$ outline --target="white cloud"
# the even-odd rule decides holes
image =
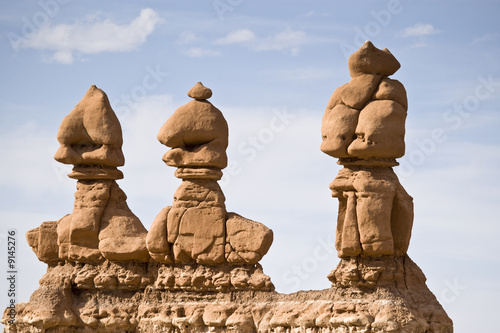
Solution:
[[[191,44],[197,42],[198,42],[203,39],[192,31],[183,31],[180,35],[177,41],[180,44]]]
[[[215,44],[225,45],[230,44],[241,43],[251,41],[255,39],[256,37],[254,33],[251,30],[247,29],[238,29],[240,30],[235,30],[228,33],[225,37],[217,39],[215,42]]]
[[[193,48],[189,48],[185,53],[186,55],[193,58],[198,58],[210,56],[219,56],[220,52],[200,47],[191,47]]]
[[[435,29],[433,25],[429,24],[418,23],[414,25],[403,29],[402,34],[401,34],[403,38],[405,38],[413,36],[424,36],[436,34],[440,32],[439,30]]]
[[[306,42],[306,33],[302,31],[294,31],[290,29],[285,30],[285,31],[278,33],[263,40],[259,43],[256,49],[259,50],[270,50],[291,51],[292,55],[296,55],[299,51],[299,47]]]
[[[127,52],[135,49],[145,42],[147,37],[153,32],[158,24],[162,22],[158,14],[152,9],[147,8],[140,11],[140,15],[133,20],[128,24],[120,25],[107,20],[99,22],[84,22],[78,21],[73,24],[47,25],[43,26],[36,32],[28,37],[18,40],[14,46],[17,49],[30,48],[39,50],[55,51],[50,59],[57,62],[65,64],[69,64],[73,63],[75,57],[75,53],[90,54],[96,54],[104,52]]]
[[[300,50],[300,48],[307,40],[307,36],[305,32],[301,31],[296,31],[289,28],[268,37],[261,38],[257,37],[250,29],[243,29],[231,31],[224,37],[217,39],[214,44],[224,45],[237,44],[243,44],[256,51],[282,51],[291,53],[293,55],[297,55]]]

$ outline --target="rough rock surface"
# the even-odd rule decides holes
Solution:
[[[16,318],[12,322],[7,308],[2,319],[6,332],[52,333],[73,332],[221,332],[345,333],[350,332],[381,333],[452,333],[453,324],[426,284],[424,274],[407,255],[413,220],[413,203],[392,170],[401,151],[385,147],[385,140],[404,131],[404,118],[400,115],[407,110],[406,95],[401,84],[384,76],[394,73],[400,65],[387,50],[377,50],[368,42],[348,60],[353,81],[336,90],[330,99],[322,125],[323,142],[321,149],[330,155],[338,157],[344,166],[330,186],[333,196],[340,200],[336,244],[341,263],[327,277],[333,283],[329,289],[305,291],[289,294],[279,294],[258,262],[271,246],[274,233],[262,224],[226,211],[224,195],[217,182],[226,163],[227,125],[222,114],[206,100],[212,92],[199,82],[187,94],[195,100],[178,109],[162,128],[158,136],[161,142],[172,148],[164,157],[166,164],[178,167],[175,175],[182,179],[171,206],[163,208],[153,222],[146,238],[142,225],[126,206],[125,196],[116,183],[116,166],[100,164],[103,160],[90,159],[88,168],[76,165],[78,180],[74,212],[57,221],[49,221],[26,233],[27,240],[40,260],[48,264],[47,272],[40,281],[40,286],[26,303],[16,304]],[[374,145],[355,145],[354,133],[376,141]],[[63,148],[60,158],[66,161]],[[101,149],[93,146],[84,149]]]
[[[55,222],[45,222],[39,227],[28,232],[27,237],[29,245],[33,248],[39,259],[49,264],[67,261],[97,263],[105,260],[128,261],[139,261],[146,262],[150,259],[145,243],[147,231],[139,220],[130,210],[126,203],[126,195],[114,180],[123,178],[123,174],[116,167],[125,164],[121,146],[123,141],[120,123],[110,105],[106,94],[95,86],[91,86],[85,96],[62,122],[57,137],[61,145],[54,157],[57,161],[68,164],[74,164],[73,171],[67,176],[77,179],[77,190],[72,214],[67,215]]]
[[[349,68],[351,72],[352,80],[336,90],[330,99],[324,115],[321,129],[323,139],[320,150],[331,156],[340,158],[339,163],[345,166],[330,185],[332,196],[339,198],[339,211],[337,227],[336,247],[341,258],[361,255],[374,257],[386,255],[405,255],[409,245],[413,220],[413,200],[405,191],[392,169],[397,163],[395,159],[404,155],[405,146],[404,140],[407,106],[406,92],[401,82],[385,77],[395,72],[401,66],[388,50],[377,50],[370,41],[366,43],[349,58]]]
[[[215,265],[226,263],[237,265],[255,265],[267,252],[272,242],[273,236],[272,231],[260,223],[249,220],[234,213],[227,213],[225,206],[225,197],[217,182],[222,175],[221,169],[227,165],[226,149],[228,142],[228,126],[221,112],[207,100],[213,93],[199,82],[187,93],[194,100],[178,108],[162,127],[158,135],[159,141],[171,148],[162,159],[168,164],[179,168],[175,175],[183,180],[174,195],[174,204],[163,209],[153,222],[147,237],[147,246],[152,258],[163,263]]]
[[[17,305],[17,325],[7,325],[6,332],[229,332],[376,332],[447,333],[452,332],[451,323],[434,296],[425,285],[425,276],[409,257],[359,258],[342,261],[329,277],[333,283],[331,288],[325,290],[301,292],[283,295],[269,289],[270,282],[258,266],[253,274],[241,271],[242,267],[226,266],[218,268],[195,265],[172,267],[151,263],[147,264],[131,263],[124,265],[108,262],[96,266],[89,264],[70,264],[51,266],[40,283],[40,287],[32,296],[30,302]]]
[[[339,158],[341,164],[352,163],[374,165],[373,161],[383,161],[383,165],[390,165],[394,159],[404,156],[405,146],[404,139],[406,114],[408,106],[406,92],[403,86],[399,81],[387,78],[398,70],[401,65],[387,49],[381,50],[377,49],[371,42],[367,41],[361,48],[349,57],[349,68],[352,78],[350,82],[338,88],[331,97],[323,117],[321,132],[322,138],[321,150],[328,155]]]

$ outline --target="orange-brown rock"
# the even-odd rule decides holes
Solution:
[[[363,74],[373,74],[387,76],[393,75],[400,67],[400,64],[388,49],[378,50],[370,41],[366,41],[363,46],[348,58],[348,64],[350,75],[354,78]]]
[[[218,265],[226,262],[236,265],[255,265],[267,252],[272,242],[272,231],[263,225],[226,211],[224,195],[217,182],[222,176],[221,169],[227,165],[226,149],[228,142],[228,127],[222,113],[207,100],[213,94],[199,82],[187,94],[194,100],[178,108],[162,127],[158,135],[159,142],[171,148],[162,159],[169,165],[179,167],[174,175],[184,180],[174,195],[173,205],[163,209],[155,219],[147,236],[147,246],[152,258],[164,264],[185,264]]]
[[[221,112],[209,102],[205,99],[211,97],[211,91],[203,86],[198,82],[190,91],[189,95],[196,99],[178,108],[162,127],[159,132],[157,137],[160,142],[165,145],[172,148],[164,155],[163,159],[166,164],[170,166],[181,167],[210,167],[222,169],[227,166],[227,156],[225,151],[228,144],[228,126]]]
[[[379,50],[367,42],[349,58],[349,68],[353,77],[349,83],[337,89],[329,102],[322,121],[322,139],[321,150],[331,156],[340,158],[339,163],[345,165],[330,186],[333,196],[339,199],[339,209],[336,246],[340,257],[395,255],[404,255],[408,248],[413,220],[413,208],[412,199],[403,189],[391,167],[398,164],[395,159],[404,155],[405,147],[404,139],[407,102],[405,89],[399,81],[381,77],[394,73],[399,67],[397,60],[386,50]]]
[[[124,177],[117,169],[110,168],[124,165],[124,157],[121,150],[122,142],[122,134],[121,127],[105,93],[94,85],[87,91],[84,97],[70,113],[63,119],[57,136],[60,146],[54,157],[58,162],[75,165],[79,170],[75,170],[75,175],[71,174],[68,176],[78,179],[85,179],[77,176],[80,172],[88,175],[89,179],[118,179]],[[102,173],[108,170],[114,173],[111,178]],[[82,166],[86,166],[83,170]]]
[[[109,171],[117,167],[109,166],[99,174],[108,178],[90,179],[86,169],[77,170],[78,181],[74,212],[57,221],[46,222],[26,234],[27,239],[39,258],[50,265],[29,302],[16,304],[15,309],[6,309],[2,319],[6,333],[43,332],[221,332],[288,332],[453,333],[453,323],[425,284],[426,277],[407,255],[413,218],[413,203],[391,168],[396,164],[393,150],[386,158],[379,152],[391,149],[380,143],[401,129],[401,121],[393,129],[389,124],[394,112],[405,111],[401,86],[384,78],[375,91],[371,85],[361,84],[364,72],[353,86],[351,100],[372,98],[357,109],[343,105],[341,89],[332,95],[323,120],[323,150],[340,160],[344,166],[330,186],[333,196],[340,200],[336,244],[341,261],[327,277],[332,283],[331,288],[286,294],[278,293],[258,262],[267,252],[273,240],[273,232],[262,224],[226,211],[224,195],[217,182],[222,175],[221,167],[214,165],[211,154],[205,154],[206,160],[197,166],[174,162],[180,167],[174,174],[183,180],[174,195],[174,202],[160,211],[145,238],[143,226],[127,207],[126,198]],[[360,155],[351,155],[355,134],[363,134],[381,146],[360,147]],[[188,94],[197,101],[203,101],[212,94],[209,89],[197,84]],[[177,137],[189,137],[190,128],[178,129]],[[381,65],[369,58],[372,68]],[[356,95],[358,89],[370,89]],[[214,150],[213,146],[205,146],[207,151]],[[217,152],[225,157],[225,149]],[[175,129],[174,124],[166,129]]]
[[[273,235],[272,230],[269,229],[262,224],[245,218],[235,213],[228,213],[226,219],[226,237],[227,241],[226,246],[226,258],[228,262],[235,264],[255,264],[266,254],[272,243],[273,239]]]
[[[382,77],[381,75],[366,74],[362,74],[351,79],[349,83],[345,85],[341,92],[341,97],[342,103],[349,107],[359,110],[361,110],[372,97],[373,94],[377,89]]]
[[[370,158],[398,158],[403,156],[405,152],[405,145],[404,141],[405,129],[406,111],[402,105],[396,102],[389,100],[378,100],[369,102],[360,112],[355,132],[356,138],[349,146],[347,150],[349,156],[365,159]]]
[[[391,100],[403,106],[406,111],[408,108],[408,104],[406,91],[403,85],[397,80],[387,78],[383,78],[380,83],[372,98],[374,100]]]
[[[74,164],[73,171],[67,176],[78,179],[73,212],[56,222],[51,223],[47,230],[47,222],[29,232],[27,236],[30,244],[40,260],[52,264],[59,261],[99,262],[105,259],[120,261],[126,260],[149,261],[149,255],[145,242],[147,231],[137,217],[131,212],[126,203],[126,195],[119,187],[115,180],[124,176],[116,167],[125,164],[121,148],[122,142],[122,133],[120,124],[108,101],[106,94],[95,86],[91,86],[85,96],[62,122],[58,134],[58,139],[61,145],[54,158],[63,163]],[[45,236],[50,236],[49,241]]]
[[[322,136],[321,150],[325,153],[333,157],[351,157],[348,153],[348,148],[354,139],[359,115],[359,111],[342,104],[338,104],[334,107],[326,110],[322,120],[321,132]]]

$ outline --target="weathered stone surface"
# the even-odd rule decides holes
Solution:
[[[198,263],[203,264],[218,264],[224,261],[225,230],[224,226],[225,222],[225,210],[219,207],[212,207],[210,208],[188,208],[183,215],[180,221],[179,230],[179,234],[173,246],[174,253],[174,257],[177,262],[182,262],[177,259],[180,252],[188,255]]]
[[[61,124],[57,137],[61,145],[54,158],[61,163],[79,165],[99,165],[113,167],[122,166],[124,163],[124,158],[121,150],[122,142],[122,136],[121,127],[118,120],[109,103],[109,100],[104,92],[93,85],[89,89],[84,97],[71,112],[70,114],[66,116]]]
[[[99,250],[105,259],[119,261],[149,261],[149,254],[146,247],[146,241],[147,231],[139,220],[130,210],[126,202],[126,195],[114,181],[111,185],[109,201],[102,215],[99,233]]]
[[[435,298],[425,285],[425,277],[421,271],[407,256],[397,257],[386,256],[377,258],[361,257],[343,259],[329,277],[333,285],[329,289],[288,294],[280,294],[269,289],[256,289],[244,281],[251,281],[258,268],[253,271],[243,267],[181,266],[131,263],[118,265],[111,262],[95,265],[88,264],[77,266],[67,264],[50,267],[41,282],[41,288],[32,295],[30,302],[16,305],[17,319],[14,325],[7,325],[6,332],[29,332],[56,329],[62,332],[101,332],[105,330],[115,332],[144,332],[173,331],[200,332],[214,331],[221,332],[282,332],[286,331],[335,332],[350,331],[381,332],[452,333],[452,323]],[[216,287],[225,285],[215,281],[224,280],[229,282],[215,293]],[[2,323],[7,323],[8,312],[3,315]],[[90,281],[84,285],[76,281]]]
[[[359,114],[358,110],[349,107],[342,104],[338,104],[332,109],[328,109],[326,110],[322,120],[321,132],[322,136],[321,151],[333,157],[349,157],[347,149],[354,139]]]
[[[194,100],[178,108],[162,127],[159,132],[157,138],[163,144],[169,147],[173,148],[164,155],[163,160],[167,165],[179,167],[212,167],[221,169],[227,166],[227,157],[225,151],[228,144],[228,126],[221,112],[209,102],[204,99],[211,97],[204,91],[209,88],[201,87],[199,83],[189,92],[196,97],[207,97],[200,100]]]
[[[123,154],[121,150],[122,140],[121,126],[109,103],[106,93],[92,85],[85,96],[63,121],[59,129],[58,138],[61,145],[55,156],[56,161],[75,165],[69,177],[78,179],[73,212],[56,222],[52,222],[48,230],[45,224],[27,234],[31,245],[39,258],[51,264],[64,261],[96,263],[107,259],[119,261],[149,261],[145,240],[147,232],[137,217],[131,212],[126,203],[126,196],[116,183],[116,179],[123,178],[123,174],[116,167],[124,164]],[[49,237],[50,241],[45,239],[45,235]]]
[[[408,104],[406,91],[403,85],[397,80],[383,78],[380,83],[372,98],[374,100],[391,100],[401,104],[406,111],[408,108]]]
[[[386,49],[380,50],[375,47],[370,41],[366,41],[363,46],[348,58],[348,65],[350,74],[353,78],[363,74],[374,74],[386,76],[389,76],[393,74],[400,68],[400,64],[394,56]]]
[[[348,146],[348,155],[355,157],[367,158],[371,157],[392,158],[398,158],[404,156],[405,148],[404,138],[405,130],[404,126],[406,117],[406,111],[401,105],[396,102],[388,100],[378,100],[370,102],[360,113],[356,129],[356,139]]]
[[[192,98],[198,100],[204,100],[209,99],[212,95],[212,90],[204,86],[201,82],[199,82],[188,91],[187,95]]]
[[[340,93],[341,97],[342,103],[349,107],[359,110],[363,108],[372,97],[373,94],[377,89],[382,78],[382,75],[364,74],[360,75],[352,78],[348,84],[342,87],[344,87]]]
[[[167,218],[171,209],[170,205],[161,210],[153,222],[149,230],[147,235],[146,242],[147,248],[152,258],[157,261],[163,263],[173,263],[173,260],[171,250],[171,246],[167,239]],[[175,236],[174,241],[177,236],[178,232]]]
[[[44,222],[38,227],[27,232],[26,237],[28,243],[36,254],[39,260],[46,263],[50,265],[56,263],[60,261],[59,254],[59,249],[57,241],[57,221],[51,221],[47,222]]]
[[[255,264],[266,254],[272,243],[273,239],[273,234],[271,230],[262,224],[245,218],[235,213],[228,213],[226,221],[227,241],[230,246],[230,252],[226,251],[226,257],[228,262],[236,264]],[[231,255],[234,251],[235,255]]]
[[[333,286],[324,290],[279,294],[258,262],[271,246],[273,233],[262,224],[225,211],[225,198],[217,182],[222,171],[217,167],[203,163],[200,167],[181,167],[176,174],[184,180],[175,193],[173,205],[164,208],[155,219],[146,238],[144,227],[126,205],[126,196],[105,170],[102,179],[79,179],[74,212],[55,222],[45,222],[39,227],[28,232],[27,240],[39,258],[50,264],[29,302],[16,305],[16,321],[9,321],[13,309],[6,309],[2,321],[6,326],[5,332],[173,332],[339,332],[452,333],[453,324],[425,284],[425,276],[406,254],[409,243],[413,218],[413,200],[402,187],[392,169],[395,157],[379,157],[368,149],[361,150],[368,155],[356,156],[347,154],[352,145],[350,141],[329,151],[333,156],[342,155],[340,162],[345,165],[331,185],[332,195],[340,200],[336,245],[341,259],[339,265],[328,276]],[[367,133],[383,134],[392,130],[385,120],[384,108],[392,112],[396,89],[383,86],[376,93],[367,94],[375,99],[360,111],[373,112],[371,120],[333,98],[327,112],[355,112],[348,127],[342,117],[326,117],[324,130],[335,139],[340,131],[358,131],[361,123],[371,121],[375,124]],[[203,98],[204,88],[197,85],[191,95]],[[94,174],[77,170],[78,178]]]
[[[198,82],[187,94],[196,100],[178,108],[162,127],[158,135],[160,142],[172,148],[162,157],[167,165],[178,167],[174,175],[184,180],[174,195],[174,201],[171,207],[161,212],[153,223],[147,239],[148,247],[152,258],[163,263],[168,263],[172,260],[177,264],[185,264],[220,265],[226,262],[236,265],[255,265],[268,250],[272,242],[272,232],[261,224],[244,218],[234,213],[226,214],[225,197],[217,182],[222,176],[221,169],[227,165],[226,152],[228,132],[227,124],[221,112],[206,100],[211,96],[211,91]],[[251,282],[260,286],[265,282],[256,278]],[[235,282],[237,286],[248,282]],[[226,236],[226,230],[232,234]]]
[[[348,83],[345,84],[337,88],[333,93],[330,98],[326,110],[332,109],[337,105],[342,103],[341,93],[345,86],[347,86]]]

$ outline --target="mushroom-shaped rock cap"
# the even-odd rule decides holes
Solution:
[[[211,167],[224,168],[227,164],[227,159],[225,151],[228,144],[228,125],[221,111],[204,99],[210,97],[211,93],[210,89],[204,87],[201,83],[197,83],[189,92],[189,96],[196,99],[178,108],[166,122],[159,131],[157,138],[163,144],[174,149],[170,151],[164,156],[164,160],[168,165],[180,167],[200,167],[204,166]]]
[[[400,67],[400,64],[396,58],[392,55],[388,49],[381,50],[375,47],[370,41],[366,41],[361,48],[352,54],[348,59],[348,65],[350,74],[353,78],[363,74],[377,74],[387,76],[394,74]]]
[[[209,99],[212,95],[212,90],[204,86],[201,82],[197,82],[188,92],[187,95],[192,98],[198,100],[204,100]]]
[[[123,142],[121,126],[113,110],[110,105],[107,95],[93,84],[83,98],[67,116],[63,120],[59,128],[57,139],[61,145],[54,157],[58,161],[65,164],[84,165],[97,165],[115,167],[124,165],[124,157],[121,148]]]

